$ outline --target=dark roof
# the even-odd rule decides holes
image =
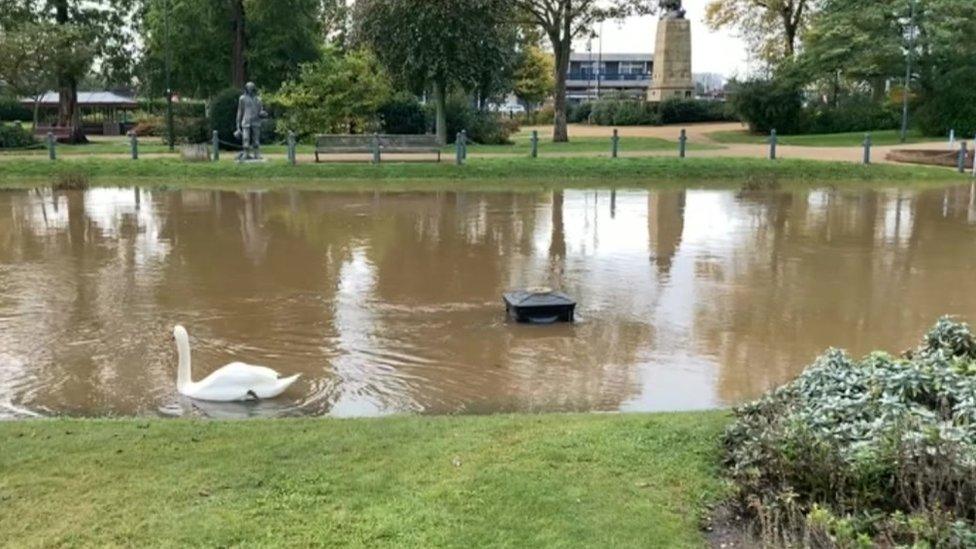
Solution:
[[[93,92],[78,92],[78,104],[81,106],[118,106],[137,107],[138,103],[134,98],[122,95],[109,91],[97,91]],[[59,93],[55,91],[48,91],[41,97],[40,102],[41,106],[59,105]],[[21,99],[21,103],[26,104],[33,105],[35,98],[28,97]]]

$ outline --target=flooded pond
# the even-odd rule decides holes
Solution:
[[[0,418],[40,415],[302,415],[369,416],[396,413],[483,413],[507,411],[637,411],[698,409],[739,403],[791,378],[828,345],[861,353],[880,347],[897,352],[914,345],[916,336],[945,312],[976,319],[976,199],[969,186],[933,189],[608,191],[574,190],[537,193],[375,193],[154,191],[104,188],[84,192],[0,191]],[[304,377],[279,399],[258,404],[191,403],[175,392],[176,357],[170,334],[177,322],[190,330],[196,379],[233,359],[264,365]],[[527,326],[506,321],[500,293],[523,286],[549,286],[565,290],[579,300],[575,325]]]

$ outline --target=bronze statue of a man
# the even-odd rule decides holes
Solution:
[[[659,0],[659,6],[661,10],[661,19],[684,19],[686,12],[683,8],[681,0]]]
[[[240,97],[237,111],[235,136],[242,140],[243,149],[238,156],[238,160],[260,159],[260,139],[262,119],[268,116],[263,107],[262,102],[258,96],[256,86],[253,82],[247,82],[244,88],[244,92]]]

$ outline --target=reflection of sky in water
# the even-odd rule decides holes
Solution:
[[[742,401],[790,378],[826,346],[902,351],[941,313],[976,314],[976,289],[967,286],[972,270],[976,196],[969,186],[927,190],[642,191],[574,190],[539,193],[424,193],[382,194],[167,192],[98,188],[82,194],[46,190],[0,193],[0,417],[19,417],[32,413],[161,413],[232,417],[310,413],[348,417],[410,412],[461,412],[587,410],[643,411],[702,408]],[[263,405],[199,406],[174,395],[172,347],[166,336],[175,320],[190,324],[198,378],[217,365],[241,359],[304,375],[294,395]],[[504,321],[498,295],[511,287],[541,285],[563,288],[580,300],[575,326],[523,327]]]

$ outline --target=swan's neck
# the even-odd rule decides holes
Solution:
[[[191,376],[191,362],[189,340],[184,336],[177,336],[176,341],[179,361],[178,366],[177,387],[180,391],[192,383]]]

